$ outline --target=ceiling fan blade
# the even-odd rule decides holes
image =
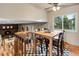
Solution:
[[[48,7],[44,9],[49,9],[53,7]]]
[[[47,3],[51,5],[54,3]]]
[[[51,6],[44,9],[47,9],[45,10],[52,8],[53,7],[53,3],[49,3],[47,4]]]

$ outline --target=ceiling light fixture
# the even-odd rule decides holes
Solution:
[[[57,11],[60,10],[61,7],[57,5],[59,4],[57,3],[53,3],[53,5],[54,5],[52,9],[53,11]]]

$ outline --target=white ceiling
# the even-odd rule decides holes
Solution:
[[[33,6],[27,3],[0,3],[0,24],[14,24],[27,23],[39,23],[37,22],[42,23],[46,23],[47,22],[46,13],[41,10],[40,10],[37,8],[36,8]],[[36,12],[36,13],[35,14],[35,12]]]

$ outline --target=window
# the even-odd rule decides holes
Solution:
[[[58,17],[56,17],[55,20],[55,24],[54,25],[55,29],[62,29],[62,17],[60,16]]]
[[[71,30],[75,30],[75,14],[69,14],[67,15],[55,17],[54,22],[54,29],[58,29]]]

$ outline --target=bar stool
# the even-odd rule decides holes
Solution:
[[[53,47],[56,51],[57,52],[57,56],[60,56],[61,55],[62,57],[63,53],[64,41],[63,40],[64,36],[63,38],[64,34],[62,31],[60,34],[59,32],[58,39],[56,38],[54,38],[53,43]]]
[[[48,55],[48,51],[49,43],[50,41],[48,39],[44,38],[45,39],[46,51],[46,57]]]
[[[42,46],[43,41],[43,37],[41,36],[37,36],[36,39],[39,40],[40,43],[41,53],[43,53]]]

